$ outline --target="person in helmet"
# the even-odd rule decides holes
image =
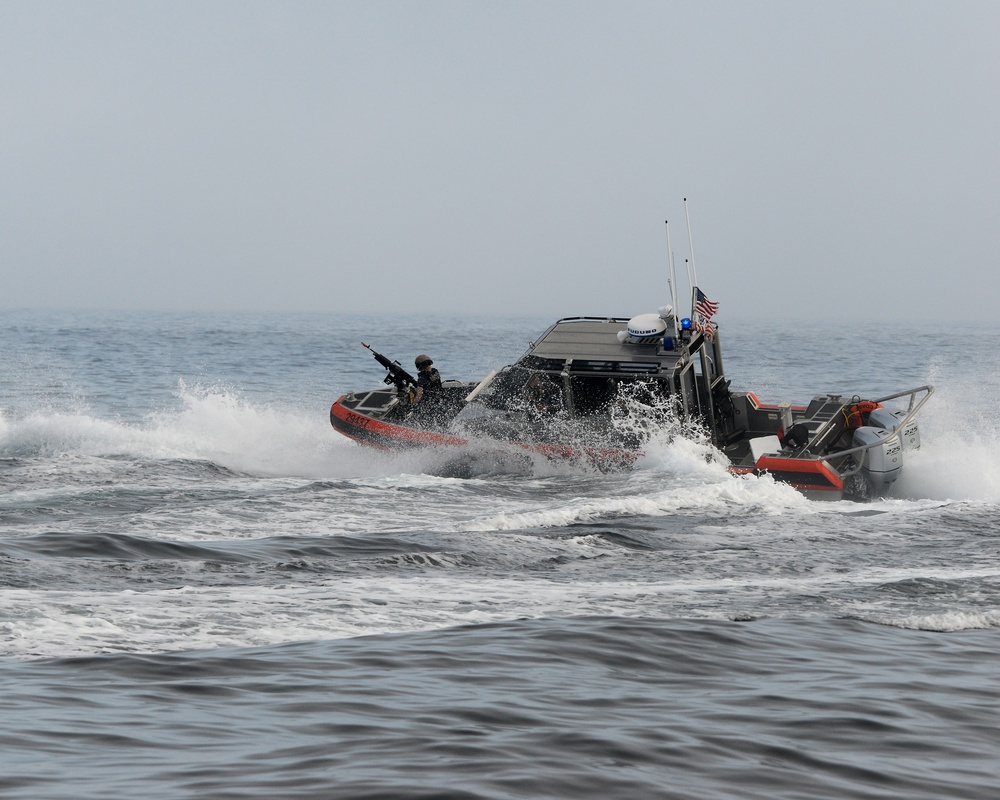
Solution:
[[[433,362],[429,356],[423,354],[416,356],[415,365],[418,371],[416,396],[414,398],[414,402],[419,402],[423,399],[425,394],[429,396],[437,392],[441,387],[441,378],[437,369],[433,367]]]

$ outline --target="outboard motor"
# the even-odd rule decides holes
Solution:
[[[906,415],[904,410],[894,411],[882,407],[872,411],[869,417],[869,425],[881,428],[891,432],[895,432]],[[906,450],[916,450],[920,448],[920,434],[916,419],[910,421],[900,433],[900,440]]]
[[[862,463],[861,472],[866,479],[871,492],[876,496],[883,494],[898,476],[903,465],[903,455],[901,443],[897,437],[888,442],[884,441],[892,435],[892,431],[870,425],[857,428],[854,432],[852,446],[856,447],[872,445],[861,454]]]

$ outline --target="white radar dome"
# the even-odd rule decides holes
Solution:
[[[635,316],[629,320],[627,327],[627,333],[633,340],[654,339],[662,337],[666,331],[666,324],[659,314],[652,313]]]

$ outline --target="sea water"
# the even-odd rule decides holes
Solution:
[[[2,312],[0,333],[0,798],[649,798],[991,798],[1000,794],[1000,432],[997,407],[1000,330],[932,331],[925,327],[721,322],[728,378],[766,401],[805,402],[818,391],[875,396],[932,382],[938,388],[920,416],[923,447],[908,459],[891,497],[866,504],[812,501],[772,479],[730,476],[703,442],[655,439],[633,472],[601,476],[576,465],[537,463],[527,472],[448,477],[435,452],[382,453],[358,446],[329,427],[328,406],[344,391],[379,386],[383,374],[361,340],[409,367],[416,353],[429,353],[444,377],[474,380],[515,359],[551,320],[360,316]]]

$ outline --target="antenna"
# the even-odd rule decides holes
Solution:
[[[694,248],[687,202],[686,197],[683,200],[689,242],[690,258],[689,277],[693,274],[693,286],[697,286],[698,282],[695,261]]]
[[[674,310],[675,318],[678,311],[676,289],[676,280],[673,253],[671,246],[669,228],[669,221],[665,221],[666,234],[668,250],[668,263],[669,267],[668,276],[668,286],[670,290],[671,304]]]
[[[692,264],[690,259],[685,259],[685,262],[687,269],[689,281],[689,287],[693,298],[694,288],[696,284],[695,280],[692,275]]]

